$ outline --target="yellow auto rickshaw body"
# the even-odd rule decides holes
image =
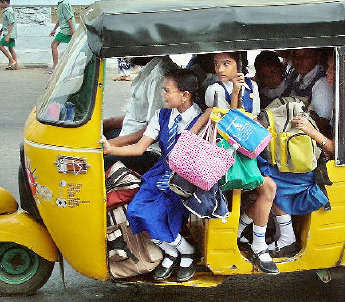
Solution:
[[[87,8],[81,24],[72,39],[58,68],[26,121],[21,159],[27,187],[26,194],[32,196],[37,218],[45,228],[61,254],[76,271],[88,277],[103,280],[109,279],[106,240],[106,195],[102,148],[97,142],[102,136],[103,101],[105,80],[105,59],[111,57],[164,55],[168,54],[201,53],[221,51],[331,46],[335,48],[339,65],[343,67],[344,55],[342,26],[345,17],[339,12],[344,5],[343,1],[290,1],[286,3],[271,1],[246,1],[240,5],[237,1],[201,1],[196,2],[158,1],[132,1],[124,8],[121,1],[101,1]],[[331,206],[331,211],[320,210],[298,217],[294,223],[302,248],[295,257],[275,260],[281,272],[326,268],[344,265],[345,188],[344,149],[339,148],[335,161],[328,162],[328,173],[334,184],[327,188]],[[228,220],[215,219],[206,220],[191,216],[189,227],[203,255],[199,266],[205,268],[191,280],[178,285],[207,286],[216,285],[229,275],[256,273],[253,265],[237,247],[237,233],[242,195],[240,189],[232,192],[232,206]],[[48,247],[43,239],[34,249],[41,256],[54,261],[57,251]],[[305,26],[306,18],[311,9],[315,12],[325,12],[326,18],[320,17],[323,24],[330,24],[331,28],[326,28],[311,18],[309,26]],[[298,36],[298,27],[289,28],[287,24],[292,13],[298,14],[295,26],[304,24],[306,32]],[[24,235],[32,238],[41,232],[36,229]],[[10,214],[19,221],[25,221],[23,214]],[[263,12],[273,12],[271,21],[262,16]],[[22,201],[22,207],[32,215],[27,202]],[[341,133],[336,133],[336,145],[343,139]],[[342,118],[343,110],[336,114],[336,124]],[[335,34],[317,31],[322,27],[325,31],[334,30]],[[267,38],[272,25],[274,38]],[[128,281],[135,282],[144,278],[140,276]],[[341,89],[336,92],[338,100],[343,93]],[[170,281],[159,285],[177,285]],[[287,30],[287,36],[280,35],[283,29]],[[342,107],[342,96],[336,106]],[[233,33],[233,39],[229,36],[228,31]],[[339,78],[337,84],[343,86]],[[190,22],[181,22],[182,18]]]

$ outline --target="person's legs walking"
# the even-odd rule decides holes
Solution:
[[[58,47],[60,43],[59,41],[53,40],[52,44],[51,45],[52,56],[53,60],[53,64],[51,70],[54,71],[58,63]]]
[[[0,44],[0,49],[7,58],[9,61],[9,66],[10,66],[16,63],[16,62],[13,58],[10,53],[5,47],[6,46],[4,46]]]
[[[9,50],[13,59],[13,60],[17,62],[17,57],[14,47],[9,47]]]

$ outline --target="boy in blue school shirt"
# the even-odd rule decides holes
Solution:
[[[3,35],[0,41],[0,49],[4,54],[8,58],[9,62],[8,66],[5,68],[8,70],[15,70],[19,69],[17,62],[17,58],[16,53],[14,49],[15,45],[15,40],[17,37],[17,26],[15,14],[13,9],[10,5],[10,0],[0,0],[0,7],[4,9],[2,16],[2,28],[0,31],[0,37],[2,33]],[[4,47],[8,47],[9,51]]]

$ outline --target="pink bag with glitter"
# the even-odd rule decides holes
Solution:
[[[217,132],[216,127],[212,130],[210,119],[208,123],[202,131],[200,135],[198,135],[186,130],[183,131],[171,152],[169,156],[169,167],[179,175],[191,183],[204,190],[210,190],[217,181],[225,174],[235,161],[231,153],[215,145]],[[210,138],[211,142],[208,141]]]

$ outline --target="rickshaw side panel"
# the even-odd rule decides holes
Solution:
[[[103,62],[101,59],[98,83],[95,104],[91,119],[81,127],[73,128],[56,127],[40,123],[36,119],[34,110],[30,115],[26,124],[24,134],[25,138],[24,143],[25,165],[26,171],[34,198],[43,221],[57,246],[64,257],[75,270],[86,276],[102,280],[108,279],[108,273],[106,251],[106,212],[103,158],[101,149],[97,142],[100,138],[102,113],[103,81]]]
[[[309,214],[302,216],[304,228],[302,229],[300,234],[302,247],[301,251],[295,256],[291,258],[274,259],[281,272],[289,272],[316,269],[329,268],[344,264],[345,232],[345,204],[344,167],[336,167],[334,160],[327,164],[329,174],[334,184],[327,188],[332,210],[326,211],[322,208]],[[240,212],[240,192],[235,189],[233,193],[232,210],[226,224],[220,219],[209,220],[207,231],[206,246],[206,263],[213,273],[230,275],[237,274],[249,274],[253,273],[253,266],[238,249],[237,244],[237,235],[238,223]]]
[[[214,274],[223,274],[227,275],[240,274],[251,274],[253,271],[253,265],[242,255],[237,246],[237,237],[238,223],[240,215],[241,190],[233,190],[232,206],[232,210],[229,214],[229,216],[226,220],[218,219],[212,219],[208,221],[206,236],[206,264]]]
[[[49,261],[54,262],[58,261],[58,250],[55,244],[47,230],[44,226],[40,224],[32,218],[25,212],[20,210],[12,214],[4,215],[0,215],[0,242],[13,242],[25,246],[33,251],[37,254]]]

